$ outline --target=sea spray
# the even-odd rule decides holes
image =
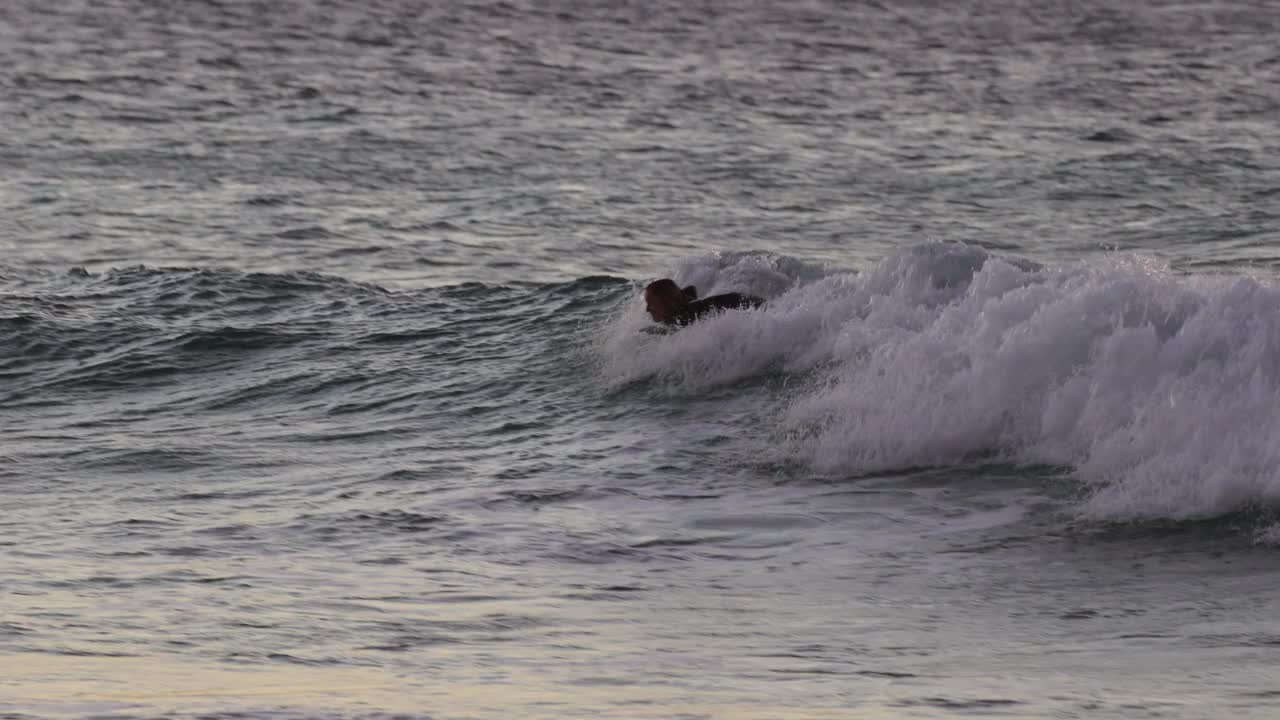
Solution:
[[[614,384],[659,377],[677,392],[691,394],[765,373],[803,374],[806,380],[760,423],[786,440],[785,454],[823,474],[859,474],[896,468],[957,463],[977,455],[995,455],[1017,463],[1068,465],[1094,490],[1083,510],[1093,518],[1186,518],[1216,515],[1280,501],[1280,285],[1263,277],[1178,275],[1150,257],[1114,255],[1046,267],[961,244],[932,244],[903,249],[862,273],[826,270],[755,256],[705,256],[685,261],[677,280],[702,279],[708,293],[729,290],[766,293],[770,301],[763,310],[728,312],[667,335],[639,333],[648,323],[638,300],[629,304],[602,344],[604,376]]]

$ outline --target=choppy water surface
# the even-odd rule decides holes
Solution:
[[[276,3],[151,3],[8,4],[0,12],[4,134],[0,145],[0,633],[0,715],[7,717],[618,717],[1273,717],[1277,707],[1280,559],[1280,284],[1275,276],[1279,10],[1245,3],[879,4]],[[639,283],[667,274],[701,291],[761,294],[764,310],[728,313],[672,334],[647,333]]]

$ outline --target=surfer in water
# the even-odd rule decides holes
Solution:
[[[645,288],[644,295],[647,311],[655,322],[673,326],[684,326],[715,312],[730,309],[748,309],[760,307],[764,302],[763,298],[737,293],[728,293],[697,299],[696,289],[691,286],[681,289],[672,279],[664,278],[651,283]]]

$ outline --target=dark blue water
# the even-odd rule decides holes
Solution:
[[[0,716],[433,718],[1272,717],[1276,707],[1280,554],[1280,313],[1277,113],[1280,11],[1262,3],[1185,3],[731,3],[672,3],[11,3],[0,9],[0,165]],[[674,333],[651,333],[639,289],[665,275],[710,294],[737,290],[767,298],[763,310],[728,312]]]

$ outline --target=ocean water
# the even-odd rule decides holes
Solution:
[[[1280,6],[1259,2],[729,2],[190,2],[16,0],[0,12],[0,679],[0,718],[197,718],[1274,718],[1280,711],[1280,387]],[[727,312],[673,333],[652,333],[639,289],[665,275],[701,291],[760,294],[764,309]]]

